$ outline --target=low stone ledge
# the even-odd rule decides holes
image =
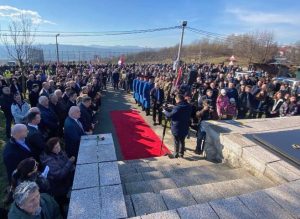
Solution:
[[[96,188],[91,188],[79,190],[72,191],[69,207],[68,215],[68,219],[99,219],[101,214],[100,192],[98,187],[94,187]]]
[[[117,162],[107,162],[103,163],[99,163],[99,170],[100,182],[100,186],[104,186],[121,184],[120,174],[119,171]]]
[[[265,149],[260,146],[255,146],[251,147],[245,147],[243,148],[242,157],[244,163],[244,167],[246,168],[256,175],[263,175],[266,169],[266,164],[273,162],[278,161],[281,159],[279,157],[269,152]]]
[[[278,161],[270,163],[267,164],[265,172],[265,175],[274,181],[281,183],[293,181],[298,180],[300,179],[300,170],[285,161],[281,160],[279,161]]]
[[[95,187],[99,186],[98,164],[96,163],[92,164],[87,164],[77,165],[76,168],[73,184],[73,190],[82,189],[86,188]]]
[[[100,187],[101,208],[101,219],[112,219],[123,218],[127,218],[127,213],[124,196],[123,197],[122,186],[120,185],[114,185],[112,186],[108,186]]]

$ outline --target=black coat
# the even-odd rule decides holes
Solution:
[[[171,112],[165,112],[165,115],[172,120],[171,123],[171,130],[173,135],[179,137],[183,137],[187,136],[189,128],[192,109],[191,105],[186,102],[187,101],[183,101],[179,103],[174,107]]]
[[[14,101],[12,96],[11,95],[7,95],[3,94],[0,98],[0,103],[1,109],[3,112],[6,118],[12,118],[11,108],[11,104],[12,105]]]
[[[44,150],[46,146],[45,140],[41,132],[35,128],[27,125],[28,133],[26,140],[27,144],[30,148],[32,152],[35,159],[39,161],[39,158],[41,154]]]
[[[52,135],[57,132],[59,126],[59,122],[58,118],[54,112],[49,108],[47,108],[39,104],[38,105],[39,110],[40,108],[41,116],[41,122],[39,126],[44,134],[48,134],[49,137],[53,137]]]
[[[36,107],[38,103],[39,95],[39,93],[37,92],[31,91],[29,94],[29,100],[31,107]]]
[[[81,115],[79,121],[81,122],[84,129],[84,131],[88,132],[88,131],[92,130],[93,117],[93,113],[92,110],[86,107],[81,103],[79,107],[80,107]]]
[[[80,143],[81,136],[85,134],[84,132],[76,122],[76,121],[68,116],[65,121],[64,126],[64,130],[65,148],[67,153],[69,157],[73,156],[77,157],[79,147]]]
[[[6,144],[3,153],[3,160],[6,167],[8,179],[10,183],[11,181],[11,177],[13,172],[17,167],[20,162],[25,159],[33,156],[32,152],[27,150],[17,143],[14,138],[11,138]],[[28,147],[30,146],[28,145],[27,145]]]

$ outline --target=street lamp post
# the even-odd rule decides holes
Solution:
[[[180,42],[178,50],[178,53],[176,63],[177,67],[176,65],[176,75],[177,75],[179,67],[180,67],[180,61],[182,46],[183,44],[184,30],[187,25],[187,21],[183,21],[182,24],[182,30]]]
[[[59,55],[58,46],[58,42],[57,37],[61,34],[56,34],[55,38],[56,36],[56,46],[57,60],[57,68],[59,64]]]

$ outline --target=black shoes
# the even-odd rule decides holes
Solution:
[[[184,156],[185,155],[173,154],[168,154],[168,156],[170,159],[179,158],[183,158]]]
[[[203,153],[203,151],[199,151],[195,150],[194,153],[198,155],[202,155]]]

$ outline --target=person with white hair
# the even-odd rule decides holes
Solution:
[[[16,187],[13,197],[14,199],[13,205],[12,203],[8,216],[8,219],[15,219],[19,218],[26,219],[62,219],[59,207],[55,200],[52,197],[45,193],[40,193],[38,185],[34,182],[29,181],[25,181]]]
[[[42,96],[39,98],[39,102],[38,107],[40,111],[41,115],[41,122],[39,126],[44,135],[48,137],[48,138],[57,136],[58,129],[59,125],[59,121],[58,117],[54,111],[49,107],[49,101],[48,97],[44,96]]]
[[[69,111],[68,116],[65,121],[64,126],[64,130],[65,148],[67,153],[69,157],[73,157],[71,156],[77,157],[80,141],[81,136],[85,134],[83,126],[79,120],[81,114],[80,109],[78,106],[72,106]]]
[[[42,88],[39,94],[40,97],[43,96],[49,97],[50,92],[49,91],[50,86],[49,82],[43,82],[42,84]]]
[[[28,130],[25,124],[17,124],[12,127],[11,132],[12,137],[11,138],[6,144],[3,153],[3,158],[5,166],[6,166],[7,174],[9,182],[11,181],[11,177],[13,172],[17,167],[20,162],[25,159],[33,156],[32,150],[29,148],[31,148],[25,141],[26,136],[27,138]]]

